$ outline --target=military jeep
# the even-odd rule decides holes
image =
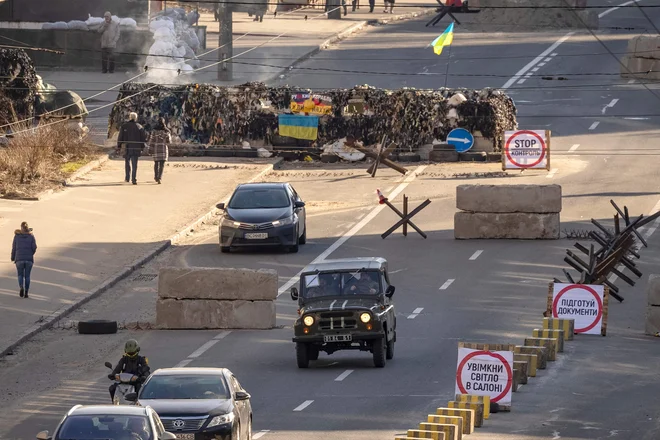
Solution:
[[[386,259],[377,257],[327,260],[305,267],[300,277],[300,290],[295,287],[291,289],[291,298],[299,304],[299,316],[294,325],[294,336],[292,340],[296,343],[296,355],[298,368],[308,368],[309,362],[317,360],[321,351],[331,354],[340,350],[358,350],[372,353],[374,365],[380,368],[384,367],[387,359],[392,359],[394,355],[394,344],[396,340],[396,317],[392,299],[395,289],[390,283]]]

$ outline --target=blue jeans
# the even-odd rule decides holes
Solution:
[[[136,182],[137,168],[139,156],[125,156],[125,181],[128,182],[130,177],[132,178],[132,182]],[[132,170],[130,169],[132,164]]]
[[[16,265],[18,274],[18,282],[20,288],[25,288],[26,291],[29,290],[30,284],[30,276],[33,265],[33,262],[29,261],[16,261]]]

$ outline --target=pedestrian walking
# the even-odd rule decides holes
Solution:
[[[120,131],[118,138],[117,150],[119,153],[123,144],[125,163],[125,182],[132,180],[133,185],[137,185],[137,167],[139,158],[146,145],[146,132],[142,126],[137,123],[137,113],[131,112],[129,115],[129,120],[122,125]]]
[[[148,144],[150,153],[153,157],[154,163],[154,180],[159,184],[161,184],[162,177],[165,163],[168,159],[169,155],[169,150],[168,146],[171,142],[171,134],[165,123],[164,118],[159,118],[154,131],[150,134]]]
[[[120,30],[119,23],[113,21],[111,12],[105,12],[104,17],[104,21],[98,31],[101,35],[101,47],[102,69],[102,73],[114,73],[115,65],[115,59],[114,54],[120,35]]]
[[[384,12],[384,13],[388,13],[392,14],[395,1],[396,0],[384,0],[385,7]],[[388,7],[389,5],[389,9],[388,11]]]
[[[20,228],[15,231],[12,247],[11,256],[11,261],[15,263],[17,270],[20,297],[28,298],[31,271],[34,263],[34,255],[37,249],[36,239],[32,233],[32,229],[29,227],[27,222],[22,222]]]

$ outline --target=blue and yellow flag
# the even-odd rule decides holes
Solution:
[[[431,45],[434,49],[434,53],[440,56],[445,46],[450,46],[453,41],[453,37],[454,23],[451,23],[444,32],[431,43]]]
[[[318,131],[319,117],[310,115],[311,116],[287,114],[281,114],[278,116],[279,128],[279,135],[299,139],[312,140],[316,140],[318,136]]]

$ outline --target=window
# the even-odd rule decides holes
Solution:
[[[379,272],[374,270],[362,271],[357,270],[349,272],[327,272],[316,274],[311,274],[303,276],[303,298],[314,298],[334,296],[357,295],[373,295],[381,292],[381,285]]]
[[[67,418],[59,431],[56,439],[76,440],[136,439],[135,434],[137,434],[141,440],[155,440],[149,421],[148,417],[144,416],[110,415],[74,415]]]
[[[226,399],[230,397],[228,387],[222,375],[163,375],[161,376],[153,376],[144,386],[141,392],[140,399],[182,399],[199,400]]]
[[[229,203],[228,207],[232,209],[266,209],[285,208],[290,206],[290,198],[285,190],[280,188],[264,189],[253,189],[240,190],[236,192]]]

